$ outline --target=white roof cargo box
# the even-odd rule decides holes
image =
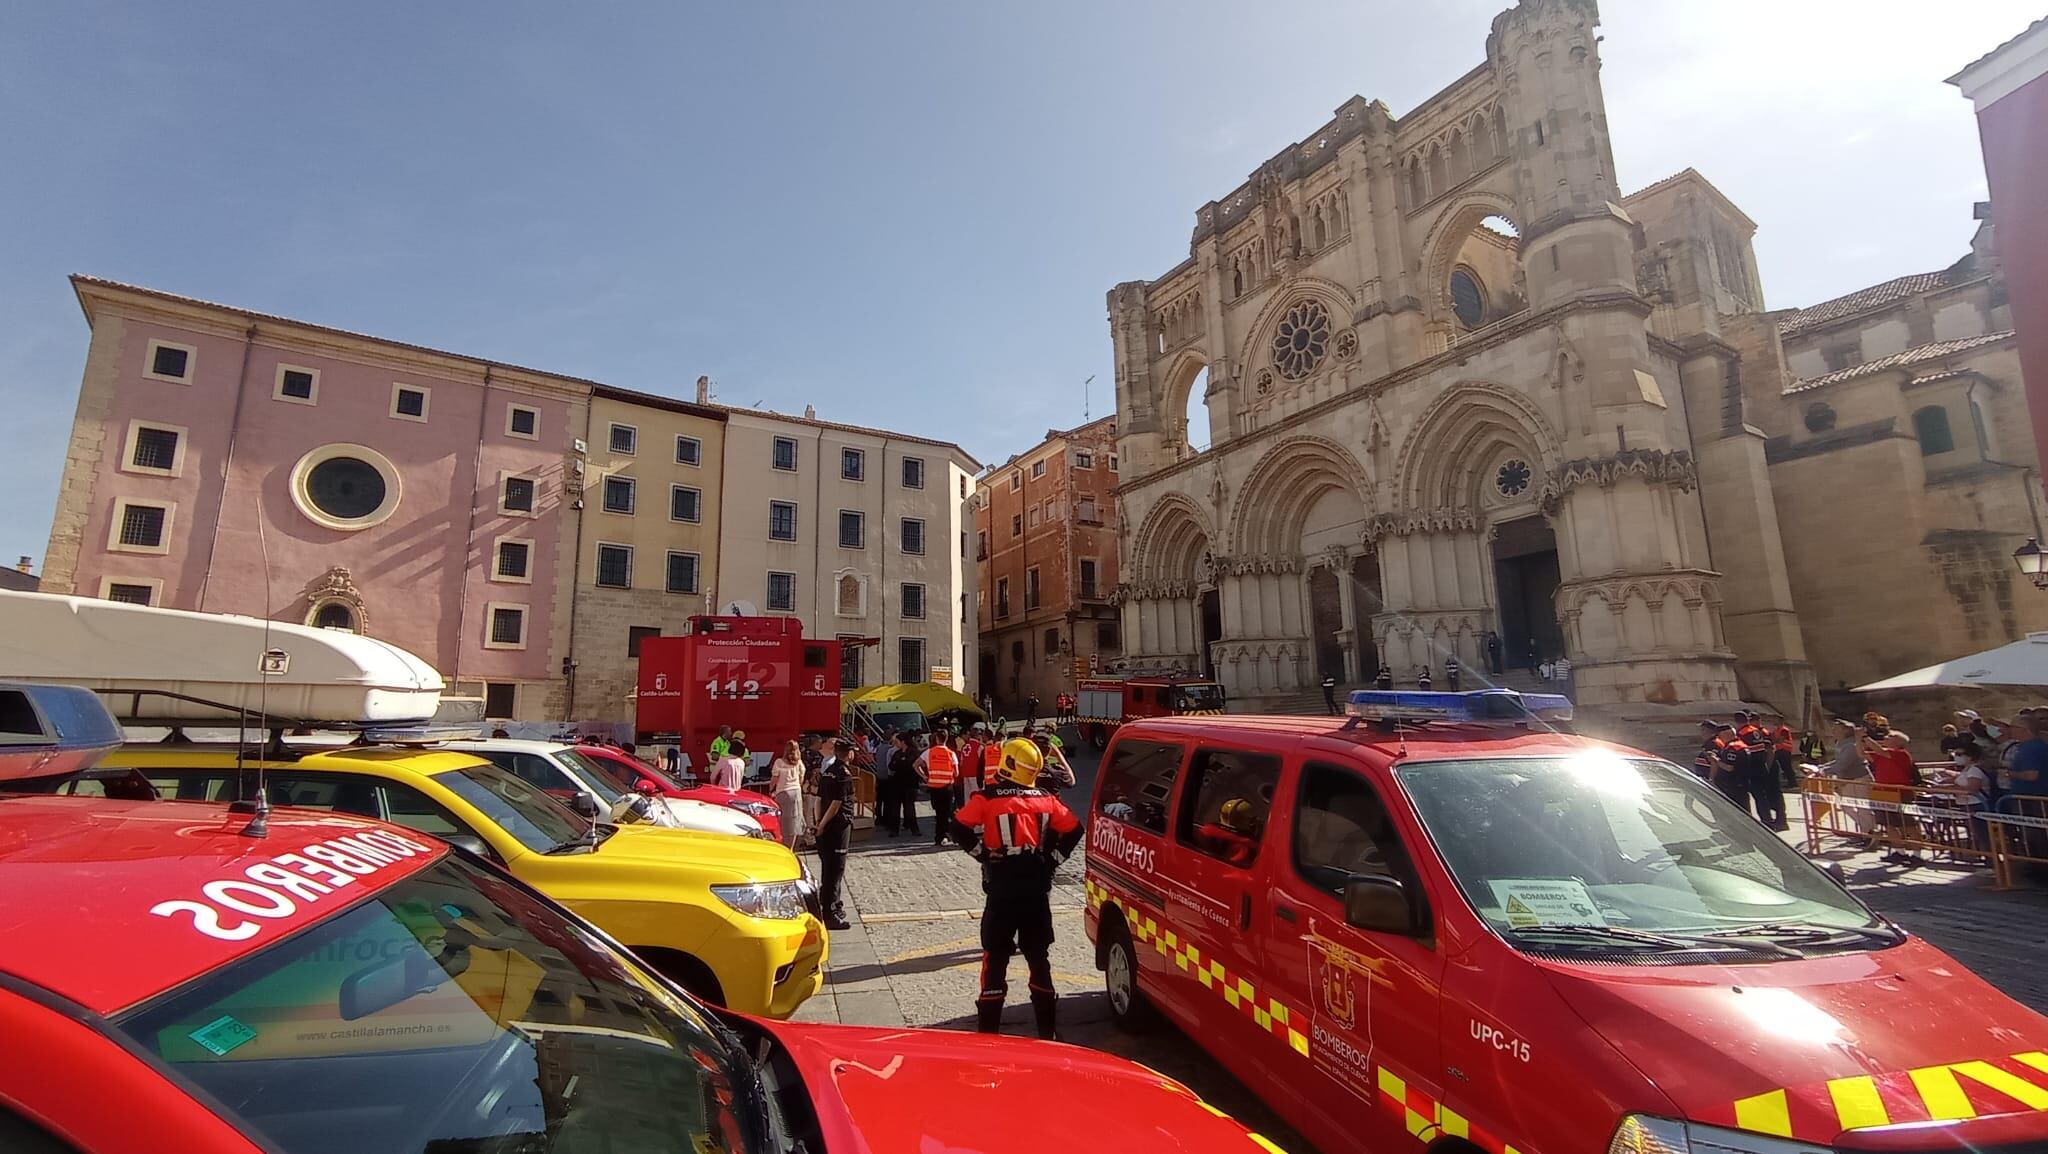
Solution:
[[[441,676],[422,659],[397,647],[353,633],[230,615],[198,613],[75,597],[0,591],[0,678],[80,686],[98,691],[115,717],[127,724],[252,723],[263,713],[276,725],[329,723],[386,724],[427,721],[435,716],[444,686]]]

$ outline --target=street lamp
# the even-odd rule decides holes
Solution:
[[[2048,589],[2048,550],[2043,550],[2036,537],[2029,537],[2025,543],[2014,552],[2013,557],[2021,573],[2032,581],[2037,589]]]

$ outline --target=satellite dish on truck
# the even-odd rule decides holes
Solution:
[[[753,603],[743,600],[735,600],[728,603],[723,614],[727,616],[744,617],[760,616],[759,611]]]

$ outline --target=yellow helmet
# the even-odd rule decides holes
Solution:
[[[1002,746],[1002,764],[999,770],[1000,776],[1016,784],[1029,788],[1034,786],[1043,766],[1043,754],[1034,742],[1023,738],[1013,738]]]
[[[1219,810],[1218,824],[1227,829],[1237,833],[1250,834],[1254,831],[1254,819],[1251,804],[1243,798],[1231,798],[1223,803]]]

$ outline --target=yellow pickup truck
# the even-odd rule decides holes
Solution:
[[[474,754],[399,746],[363,746],[302,750],[258,762],[227,747],[196,745],[131,745],[109,756],[85,778],[66,783],[64,793],[94,793],[108,789],[115,771],[133,771],[148,779],[165,799],[220,801],[254,800],[259,773],[270,804],[374,817],[430,834],[487,858],[595,924],[692,993],[744,1013],[784,1019],[820,988],[829,945],[826,929],[807,908],[802,868],[790,850],[774,842],[681,829],[597,823]]]

